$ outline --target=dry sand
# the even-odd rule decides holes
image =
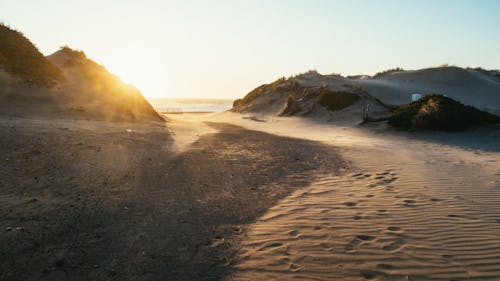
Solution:
[[[1,118],[0,126],[0,280],[218,280],[223,279],[234,256],[237,244],[248,223],[253,221],[281,198],[313,182],[316,174],[337,173],[342,162],[334,149],[316,142],[276,136],[221,123],[196,123],[189,120],[171,120],[166,124],[157,122],[148,124],[56,119]],[[191,138],[194,131],[198,131],[199,138]]]
[[[435,133],[412,134],[393,131],[377,123],[366,127],[339,126],[309,119],[223,113],[170,115],[168,123],[113,123],[77,120],[1,118],[0,173],[0,280],[368,280],[500,280],[500,129],[492,128],[453,134]]]
[[[295,192],[274,206],[253,224],[243,240],[229,280],[500,280],[500,129],[493,128],[455,134],[429,133],[415,135],[393,132],[389,134],[379,125],[367,130],[318,123],[310,120],[255,116],[236,116],[233,122],[249,128],[255,128],[281,135],[314,139],[340,148],[342,157],[351,161],[352,173],[338,176],[326,175],[306,188]]]

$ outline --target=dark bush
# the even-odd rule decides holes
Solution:
[[[399,67],[395,67],[397,68],[389,69],[376,73],[374,76],[374,77],[378,77],[388,74],[396,72],[404,71],[404,69]]]
[[[423,129],[450,131],[456,131],[463,130],[471,126],[493,123],[500,123],[500,117],[477,109],[471,106],[464,105],[461,103],[445,96],[433,94],[425,96],[418,100],[406,105],[401,106],[395,110],[389,120],[389,124],[395,127],[414,130]]]
[[[18,78],[27,84],[46,87],[51,87],[64,78],[59,68],[54,65],[43,56],[39,51],[23,34],[4,25],[0,23],[0,68],[3,69],[12,76]]]
[[[327,91],[322,91],[318,97],[318,102],[323,106],[332,111],[340,110],[353,104],[360,99],[360,96],[354,93],[342,91],[331,92]]]
[[[290,94],[287,98],[286,102],[285,107],[279,115],[280,116],[291,116],[299,112],[301,109],[295,97],[291,95]]]
[[[233,104],[233,108],[237,107],[241,105],[242,105],[243,100],[241,99],[237,99],[235,100],[234,100]]]

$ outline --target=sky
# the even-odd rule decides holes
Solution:
[[[269,83],[283,76],[290,76],[313,69],[323,74],[339,73],[343,75],[370,74],[390,68],[418,69],[446,64],[467,67],[500,69],[500,1],[424,0],[413,1],[371,0],[324,1],[316,0],[191,1],[131,0],[0,0],[0,20],[23,33],[47,56],[65,45],[85,52],[88,57],[105,66],[111,72],[139,88],[146,97],[168,97],[239,98],[261,84]]]

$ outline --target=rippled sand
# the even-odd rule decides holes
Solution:
[[[342,176],[325,176],[307,188],[297,191],[272,208],[252,225],[244,240],[237,259],[234,263],[234,272],[227,280],[500,280],[500,158],[498,152],[467,150],[442,144],[399,138],[388,138],[381,141],[379,135],[372,140],[357,138],[358,142],[342,141],[335,143],[343,148],[345,158],[351,160],[355,172],[349,172]]]

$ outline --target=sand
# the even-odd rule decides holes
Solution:
[[[396,132],[382,123],[363,126],[341,126],[312,119],[275,117],[266,115],[224,113],[220,114],[183,114],[167,116],[168,121],[143,124],[57,119],[2,118],[0,122],[1,138],[0,195],[0,280],[343,280],[500,280],[500,165],[500,129],[493,127],[453,134]]]
[[[276,136],[221,123],[204,123],[171,119],[167,122],[133,123],[55,119],[0,118],[0,266],[0,280],[221,280],[226,275],[240,240],[247,226],[280,199],[297,189],[307,186],[314,180],[316,174],[337,173],[343,162],[334,149],[316,142]],[[199,138],[189,137],[199,125]]]
[[[331,124],[320,124],[311,120],[258,117],[268,122],[252,122],[248,116],[234,116],[233,121],[249,128],[257,127],[276,134],[313,139],[340,148],[342,157],[351,161],[352,172],[338,176],[326,175],[306,188],[295,192],[274,206],[253,224],[243,240],[231,275],[227,280],[494,280],[500,279],[500,219],[498,215],[500,211],[500,130],[496,128],[456,134],[430,133],[416,135],[393,132],[389,134],[383,125],[374,125],[369,130],[349,127],[337,127]]]

